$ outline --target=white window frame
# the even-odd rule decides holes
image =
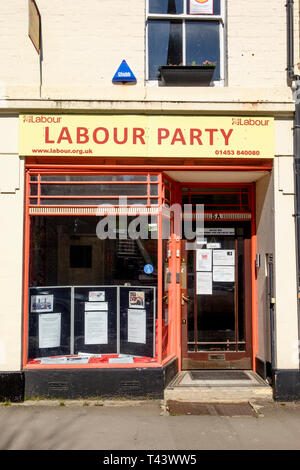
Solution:
[[[149,80],[149,68],[148,45],[148,20],[158,19],[165,20],[179,19],[182,20],[182,40],[183,62],[185,65],[186,57],[186,44],[185,23],[190,20],[215,21],[219,21],[220,52],[220,79],[216,81],[212,82],[210,86],[219,87],[224,87],[226,78],[225,48],[226,40],[226,0],[220,0],[220,15],[193,15],[187,14],[187,0],[183,0],[184,10],[182,14],[159,14],[149,13],[149,0],[146,0],[146,15],[145,22],[146,26],[145,31],[145,62],[146,68],[145,73],[147,86],[159,86],[159,80]]]

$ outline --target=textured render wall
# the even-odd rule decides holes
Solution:
[[[144,85],[144,56],[145,2],[141,0],[132,0],[126,2],[122,0],[76,0],[76,3],[72,0],[51,0],[39,0],[38,3],[43,20],[43,81],[46,86],[68,85],[73,86],[106,86],[111,85],[111,81],[122,60],[125,59],[133,70],[140,85]]]
[[[1,1],[0,18],[0,53],[1,61],[0,86],[0,99],[9,95],[8,87],[17,86],[21,86],[24,97],[28,94],[28,88],[33,94],[37,94],[39,89],[39,60],[38,55],[32,44],[28,36],[28,2],[23,0]]]
[[[286,10],[286,0],[263,1],[259,0],[228,0],[228,86],[264,87],[268,85],[273,87],[286,85],[287,49]],[[295,36],[295,63],[298,63],[299,51],[299,31],[298,12],[299,4],[297,0],[294,4],[295,12],[294,16]]]
[[[159,100],[165,91],[170,99],[177,99],[181,94],[177,88],[152,91],[144,90],[145,66],[145,0],[131,0],[127,3],[123,0],[63,0],[37,0],[42,19],[42,96],[46,98],[78,98],[83,97],[97,99],[147,99],[148,91],[153,97],[157,93]],[[286,87],[286,17],[285,0],[270,0],[264,2],[260,0],[227,0],[228,10],[228,83],[229,87]],[[0,50],[3,65],[0,77],[0,96],[19,97],[39,97],[40,69],[38,56],[28,36],[28,11],[27,0],[11,0],[1,5],[0,18],[1,33]],[[120,86],[112,85],[111,80],[122,59],[126,59],[138,79],[136,86]],[[298,63],[298,2],[295,2],[295,36],[296,40],[295,63]],[[184,89],[183,99],[197,101],[194,89]],[[222,102],[222,93],[218,92],[218,97]],[[207,99],[214,100],[211,92]],[[198,88],[201,97],[203,90]]]
[[[24,162],[18,158],[18,117],[1,117],[0,122],[0,237],[0,313],[0,370],[4,371],[15,370],[20,370],[21,364],[21,335],[22,313],[22,288],[23,254],[23,216],[24,194]]]
[[[141,0],[131,0],[127,2],[120,0],[75,0],[50,0],[36,0],[42,19],[42,68],[41,81],[43,86],[55,89],[58,95],[71,88],[83,86],[87,89],[95,88],[94,98],[97,98],[98,87],[113,87],[111,80],[122,60],[126,59],[137,77],[139,86],[144,86],[145,8],[145,2]],[[40,71],[39,57],[28,36],[28,2],[23,0],[11,0],[2,4],[0,14],[0,25],[1,29],[0,48],[2,62],[6,66],[1,68],[0,83],[0,98],[4,96],[39,97]]]

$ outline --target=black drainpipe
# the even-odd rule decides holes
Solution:
[[[296,211],[295,215],[296,225],[296,239],[297,261],[297,267],[298,311],[298,339],[300,339],[299,309],[300,297],[300,77],[294,73],[294,0],[287,0],[287,62],[287,69],[288,81],[291,86],[293,81],[295,84],[295,103],[294,134],[294,166],[295,188],[295,205]]]
[[[288,52],[287,57],[288,62],[287,65],[288,79],[292,81],[296,79],[294,72],[294,1],[292,0],[287,0],[287,5],[286,3],[287,11],[287,48]]]

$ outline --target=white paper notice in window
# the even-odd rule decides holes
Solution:
[[[216,282],[235,282],[235,270],[234,266],[214,266],[213,271],[213,281]]]
[[[213,264],[217,266],[233,266],[235,263],[235,250],[229,250],[231,249],[227,250],[214,250],[213,253]]]
[[[213,14],[213,0],[190,0],[190,14],[195,14],[199,15],[204,14]]]
[[[46,348],[53,348],[60,347],[61,329],[61,313],[54,313],[50,314],[39,314],[39,349]]]
[[[103,311],[108,311],[108,302],[98,302],[92,301],[94,302],[85,302],[85,311]]]
[[[135,343],[139,343],[146,344],[146,310],[128,309],[128,342]]]
[[[108,344],[108,311],[98,311],[94,312],[90,311],[85,311],[85,319],[84,338],[84,342],[86,345],[101,344]]]
[[[212,250],[204,249],[197,249],[196,252],[196,265],[197,271],[211,271],[212,269]]]
[[[212,272],[197,272],[197,295],[212,295]]]

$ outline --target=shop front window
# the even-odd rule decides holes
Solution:
[[[145,224],[145,228],[140,229],[142,238],[130,238],[136,218],[119,216],[112,219],[111,234],[105,239],[98,239],[97,232],[103,223],[104,228],[105,217],[89,216],[40,216],[31,218],[30,267],[30,286],[51,286],[74,285],[115,285],[134,284],[144,286],[156,284],[157,274],[157,241],[154,237],[158,233],[148,231],[156,222],[156,217],[139,216],[139,224]],[[153,267],[152,274],[145,274],[144,267],[150,263]]]
[[[158,234],[159,220],[158,202],[160,193],[158,175],[47,175],[42,173],[28,176],[28,214],[29,220],[28,243],[29,254],[28,261],[28,314],[26,320],[28,341],[27,354],[27,365],[31,366],[80,364],[109,366],[115,364],[148,364],[158,361],[159,355],[157,334],[159,330],[158,285],[159,269],[158,264],[160,245]],[[143,202],[135,207],[130,202],[121,206],[119,198],[140,196]],[[113,213],[106,213],[110,208]]]
[[[201,65],[207,61],[216,64],[213,76],[213,82],[220,82],[224,80],[224,14],[225,6],[223,0],[208,0],[206,10],[204,5],[194,0],[148,0],[147,23],[148,57],[148,80],[158,80],[160,76],[159,66],[174,65]]]
[[[29,362],[45,364],[54,363],[89,363],[90,359],[95,363],[113,363],[117,360],[133,362],[144,358],[144,362],[155,361],[155,333],[157,308],[157,239],[152,237],[131,239],[125,232],[134,222],[134,217],[128,217],[127,226],[116,217],[117,227],[113,239],[98,239],[97,228],[105,217],[40,216],[31,218],[29,298]],[[152,226],[154,218],[142,217],[139,222],[147,228]]]

